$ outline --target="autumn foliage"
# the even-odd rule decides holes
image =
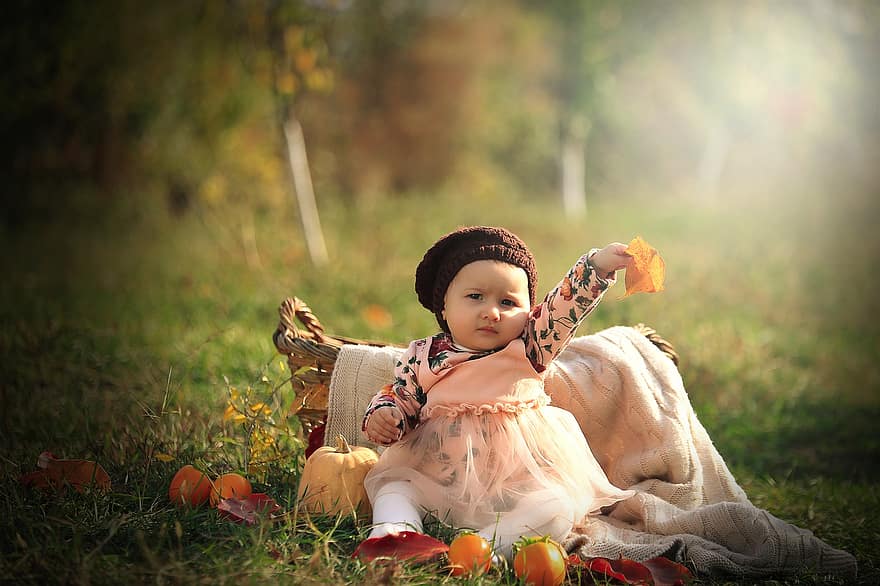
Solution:
[[[625,281],[626,291],[624,298],[639,292],[652,293],[664,290],[665,270],[665,263],[658,251],[638,235],[629,242],[626,253],[632,257],[632,263],[626,270]]]
[[[68,485],[78,492],[84,492],[86,488],[91,487],[104,491],[109,491],[111,486],[110,477],[101,465],[91,460],[75,459],[58,459],[54,454],[44,451],[39,456],[37,463],[38,470],[20,476],[20,484],[46,490],[63,491]]]

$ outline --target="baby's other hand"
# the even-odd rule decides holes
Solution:
[[[613,242],[598,251],[591,256],[590,261],[594,268],[599,272],[603,274],[611,273],[628,266],[632,259],[630,255],[626,253],[627,245],[617,242]]]
[[[366,423],[365,433],[370,440],[382,445],[388,445],[398,440],[402,434],[403,424],[403,418],[401,412],[397,407],[388,406],[379,408],[370,415]]]

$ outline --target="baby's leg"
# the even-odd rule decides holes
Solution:
[[[369,538],[380,537],[390,534],[395,534],[405,531],[423,532],[422,515],[415,501],[414,494],[409,481],[392,481],[380,488],[372,503],[373,515],[373,525]]]
[[[494,538],[494,548],[497,555],[510,559],[512,554],[512,545],[523,536],[548,536],[559,543],[568,535],[574,524],[574,512],[571,503],[559,492],[547,489],[538,491],[522,498],[514,509],[501,515],[497,523],[481,529],[478,533],[491,543]]]

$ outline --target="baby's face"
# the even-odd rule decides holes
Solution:
[[[523,269],[503,262],[491,260],[479,260],[465,265],[454,277],[446,292],[442,314],[447,323],[453,339],[456,343],[473,350],[491,350],[505,346],[511,341],[522,334],[530,311],[527,274]]]

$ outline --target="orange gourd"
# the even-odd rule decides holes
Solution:
[[[326,446],[319,448],[307,459],[301,475],[298,492],[298,498],[306,510],[311,513],[334,515],[341,513],[348,514],[352,513],[365,516],[370,514],[370,505],[363,484],[365,476],[378,460],[378,455],[374,450],[361,446],[350,446],[342,435],[338,435],[336,447]]]
[[[169,499],[175,504],[179,506],[187,505],[192,506],[197,506],[202,504],[208,500],[211,492],[211,481],[206,475],[191,465],[187,464],[179,469],[171,481],[169,488]]]
[[[545,536],[541,538],[526,538],[516,544],[516,551],[513,562],[515,576],[523,583],[530,586],[559,586],[565,581],[567,567],[567,555],[560,544]]]
[[[451,543],[447,554],[451,576],[480,575],[485,573],[491,568],[492,552],[491,545],[480,535],[473,533],[463,533],[455,538]]]
[[[245,499],[252,494],[252,487],[249,481],[244,477],[236,473],[229,473],[219,476],[213,483],[213,489],[210,494],[210,502],[212,507],[216,507],[219,502],[225,499],[230,498]]]

